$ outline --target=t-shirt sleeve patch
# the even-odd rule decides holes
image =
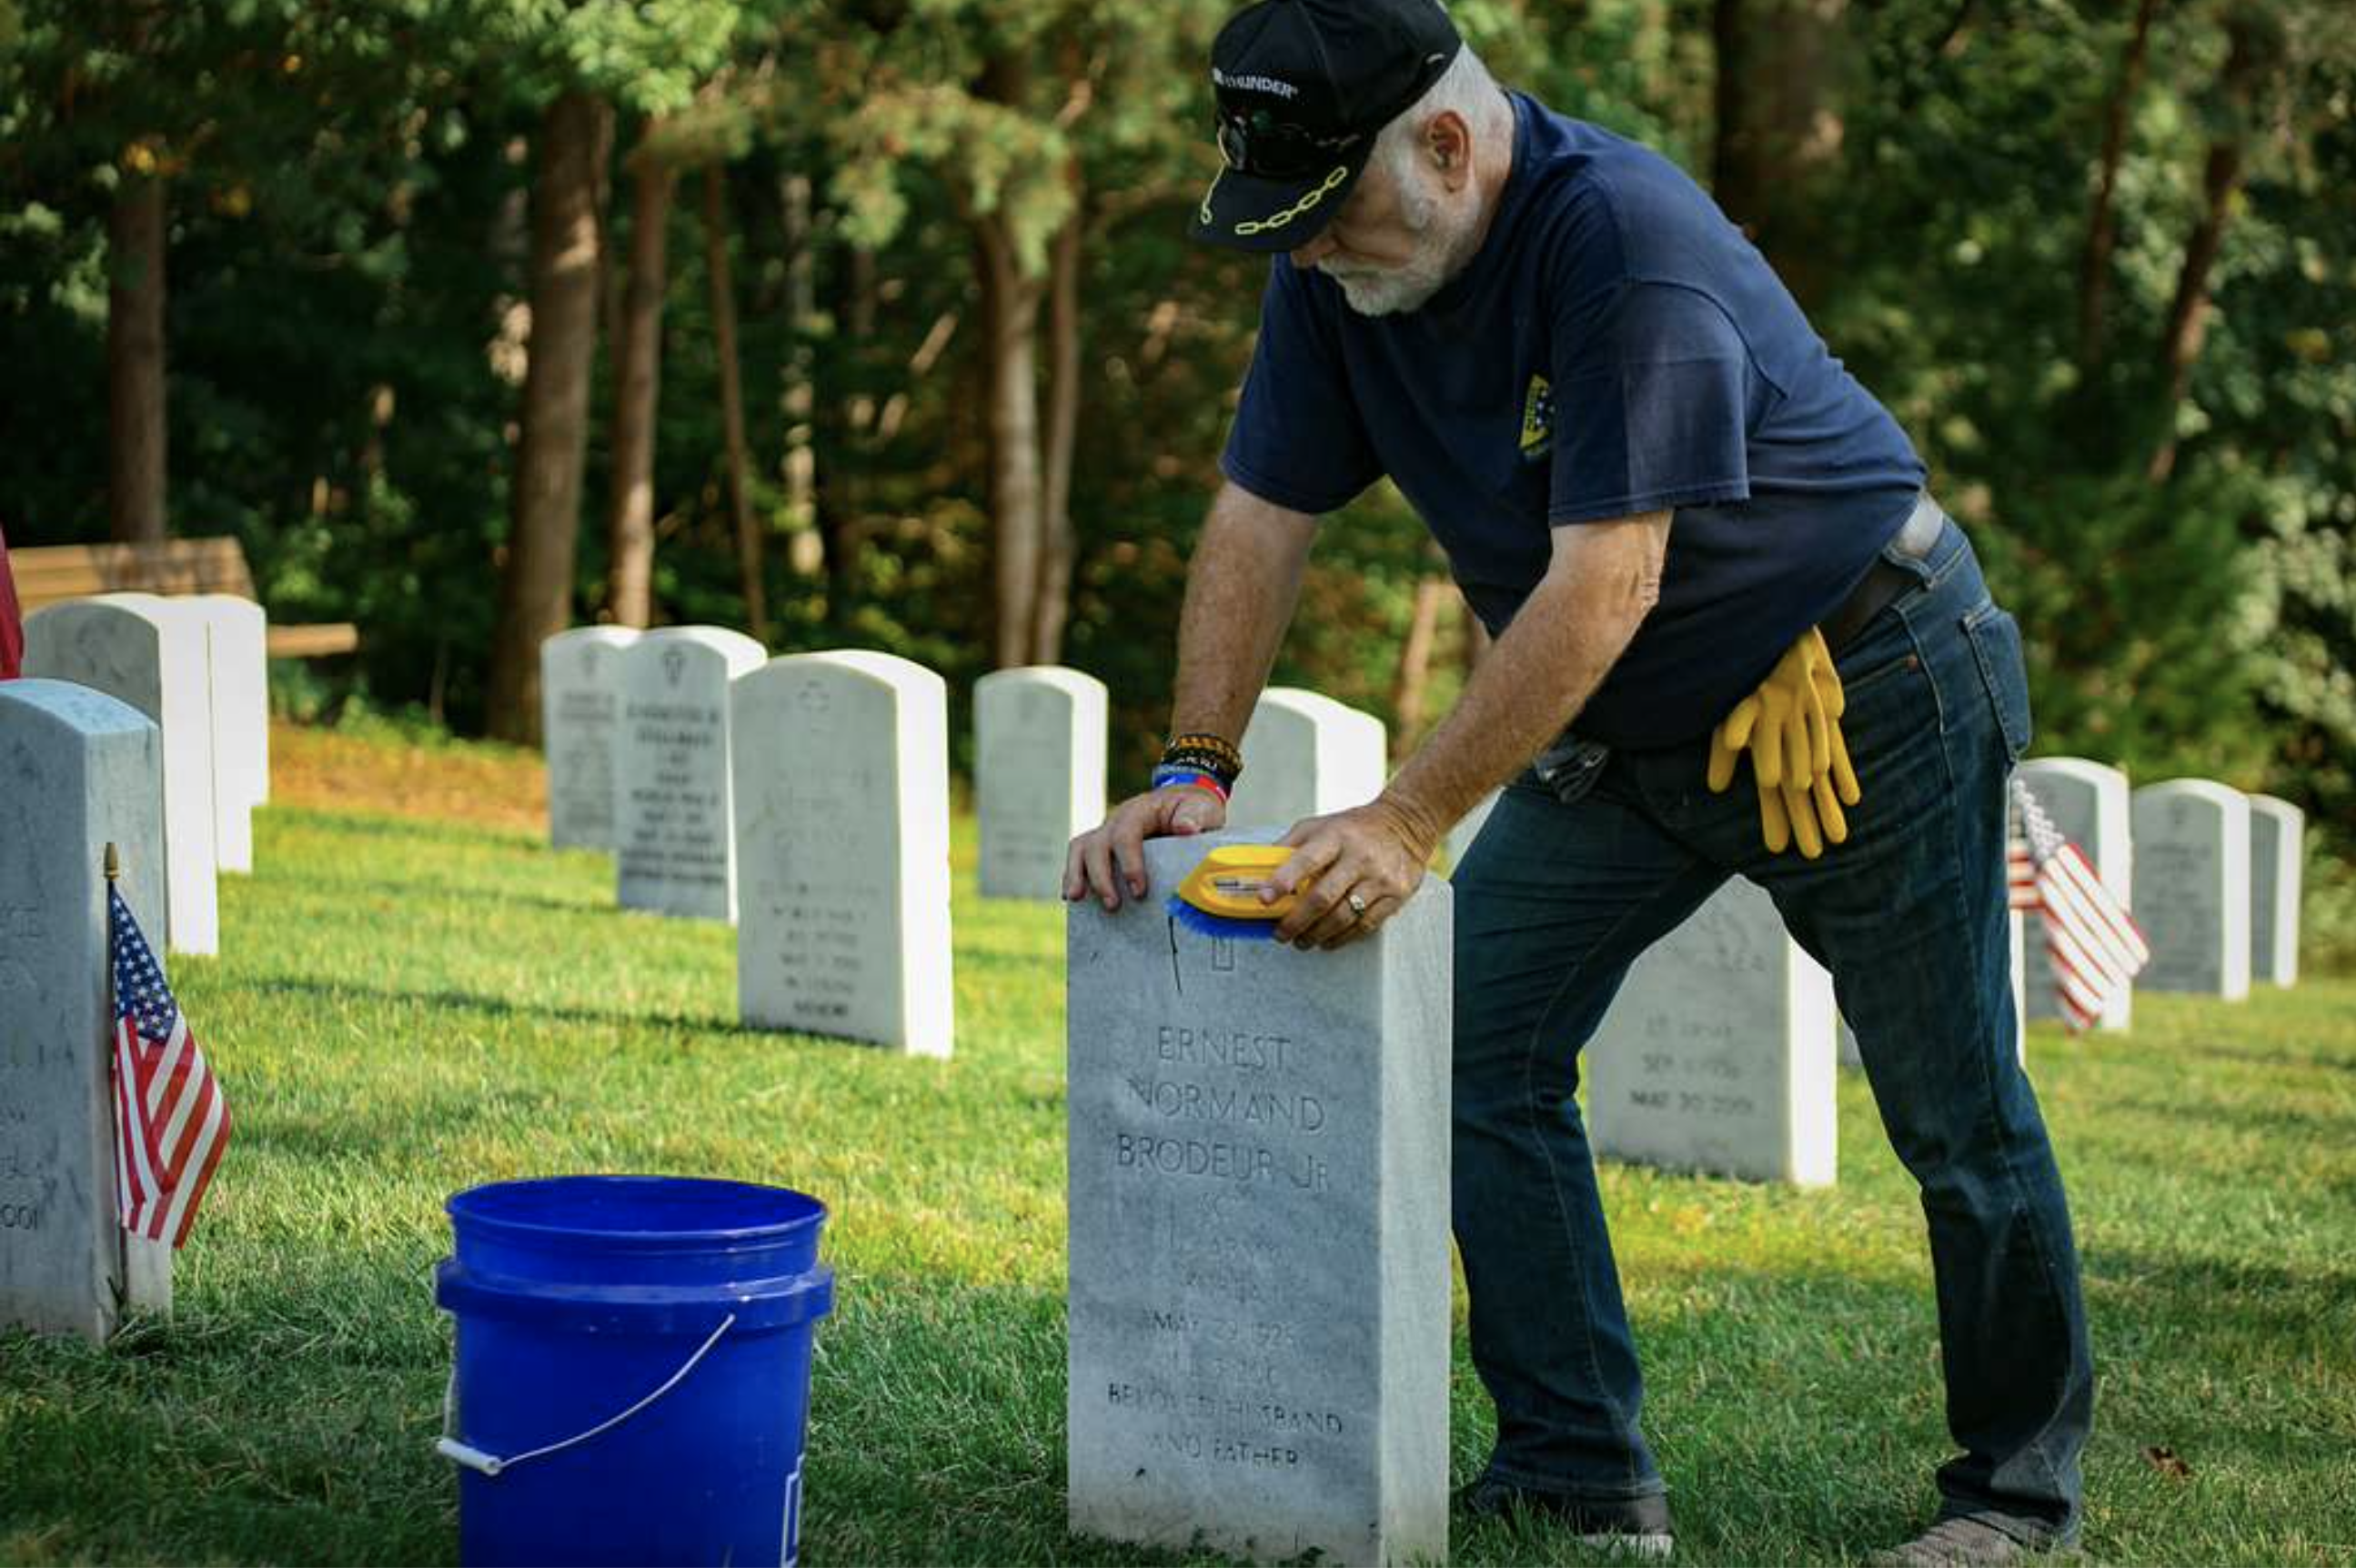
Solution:
[[[1354,498],[1382,474],[1359,415],[1336,345],[1319,316],[1307,283],[1283,257],[1272,262],[1255,352],[1221,461],[1222,473],[1237,484],[1275,505],[1313,515],[1334,511]]]
[[[1740,334],[1719,305],[1702,293],[1679,286],[1633,283],[1619,291],[1608,304],[1580,321],[1557,323],[1556,364],[1564,368],[1552,392],[1555,429],[1548,518],[1554,524],[1592,521],[1664,509],[1748,500],[1751,492],[1746,437],[1763,387]]]

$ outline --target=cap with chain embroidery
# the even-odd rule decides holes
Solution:
[[[1196,239],[1253,251],[1270,252],[1301,246],[1330,222],[1365,167],[1381,128],[1417,101],[1448,68],[1461,47],[1460,36],[1438,0],[1260,0],[1227,20],[1213,46],[1211,72],[1216,102],[1217,142],[1225,165],[1200,202],[1192,230]]]

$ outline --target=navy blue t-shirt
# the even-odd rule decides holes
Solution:
[[[1492,632],[1503,631],[1550,563],[1551,527],[1673,509],[1661,599],[1580,718],[1580,733],[1629,748],[1676,744],[1704,733],[1753,688],[1793,639],[1836,607],[1908,516],[1925,471],[1896,421],[1833,357],[1759,252],[1688,177],[1658,154],[1517,95],[1514,167],[1483,247],[1463,272],[1418,311],[1374,318],[1351,312],[1333,281],[1276,257],[1264,297],[1259,337],[1221,466],[1231,480],[1270,503],[1312,515],[1336,509],[1388,474],[1441,544],[1468,602]]]

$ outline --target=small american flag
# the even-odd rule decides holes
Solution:
[[[114,1075],[117,1106],[118,1206],[123,1229],[134,1234],[181,1247],[230,1138],[230,1120],[225,1098],[166,984],[160,965],[118,890],[109,884],[109,918],[115,994]]]
[[[2040,916],[2059,1010],[2071,1032],[2083,1032],[2099,1019],[2112,999],[2126,990],[2151,957],[2147,941],[2130,913],[2106,888],[2077,847],[2061,835],[2024,780],[2011,780],[2014,828],[2008,853],[2009,902],[2013,909]]]

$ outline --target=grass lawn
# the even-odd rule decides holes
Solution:
[[[817,1362],[804,1546],[809,1563],[1166,1562],[1064,1533],[1064,1116],[1060,910],[977,900],[970,820],[957,836],[957,1059],[942,1063],[735,1027],[732,932],[615,910],[606,859],[543,849],[533,828],[537,768],[495,748],[417,748],[279,731],[279,803],[257,818],[259,875],[223,880],[224,957],[175,963],[177,989],[234,1097],[238,1138],[178,1273],[175,1316],[133,1326],[109,1350],[0,1335],[0,1561],[444,1563],[455,1557],[455,1478],[433,1452],[451,1343],[427,1280],[448,1242],[443,1198],[473,1182],[564,1170],[646,1170],[776,1180],[824,1197],[840,1294]],[[2074,1042],[2040,1025],[2029,1053],[2075,1201],[2102,1381],[2086,1545],[2118,1563],[2356,1563],[2356,981],[2320,978],[2236,1006],[2143,996],[2133,1033]],[[1839,1562],[1910,1533],[1933,1509],[1930,1470],[1947,1452],[1920,1211],[1855,1075],[1843,1075],[1840,1185],[1808,1194],[1608,1167],[1603,1185],[1650,1382],[1648,1419],[1676,1505],[1682,1563]],[[1454,1556],[1464,1563],[1580,1560],[1578,1547],[1539,1527],[1458,1527]],[[1460,1296],[1452,1441],[1459,1482],[1480,1464],[1489,1413],[1463,1352]]]

